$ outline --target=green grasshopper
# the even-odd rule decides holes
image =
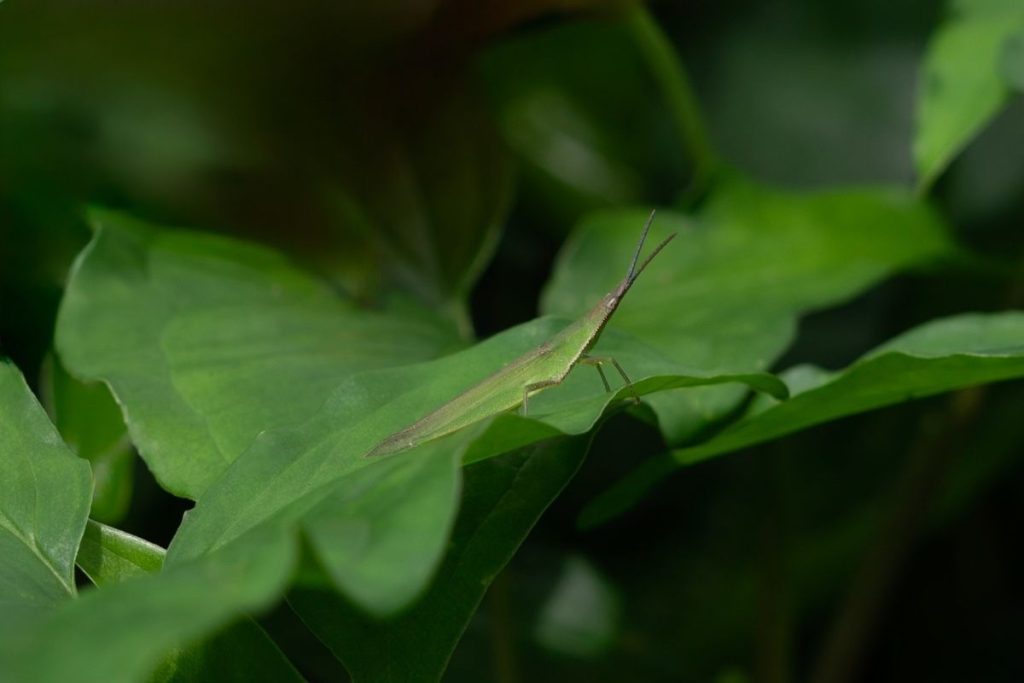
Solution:
[[[419,420],[386,438],[367,453],[366,457],[386,455],[410,448],[420,443],[441,437],[492,415],[521,405],[523,415],[527,413],[530,394],[561,383],[578,363],[592,365],[597,369],[606,390],[612,391],[602,368],[603,363],[609,363],[618,371],[627,387],[633,384],[615,358],[589,356],[588,352],[594,345],[625,295],[649,263],[676,235],[672,234],[659,244],[637,269],[637,263],[654,215],[653,210],[645,224],[626,276],[585,315],[536,348],[529,351]]]

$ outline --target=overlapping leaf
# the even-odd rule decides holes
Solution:
[[[290,266],[281,256],[262,248],[208,235],[161,231],[117,213],[93,212],[96,235],[75,266],[60,310],[56,344],[67,367],[82,379],[107,381],[123,408],[134,443],[160,482],[173,493],[196,498],[263,429],[302,422],[338,383],[354,371],[429,358],[455,343],[450,331],[432,319],[411,311],[403,316],[357,310],[322,283]]]
[[[298,590],[289,599],[305,621],[346,666],[357,682],[438,681],[461,635],[492,580],[513,555],[543,511],[571,479],[587,453],[588,439],[582,438],[551,440],[465,468],[465,494],[449,550],[435,580],[421,599],[406,612],[386,622],[366,617],[345,600],[324,591]]]
[[[619,360],[638,382],[609,396],[594,373],[578,368],[563,385],[537,395],[528,417],[502,415],[471,430],[383,459],[362,458],[375,444],[552,335],[568,320],[544,318],[516,328],[467,350],[436,361],[350,375],[355,365],[365,369],[436,355],[451,339],[427,324],[410,332],[393,318],[356,311],[264,251],[193,235],[163,234],[110,217],[77,268],[61,318],[61,350],[73,371],[110,382],[152,467],[204,493],[169,549],[167,569],[183,568],[267,525],[291,534],[301,530],[334,585],[362,609],[378,615],[393,614],[421,593],[441,559],[456,512],[460,460],[476,461],[560,434],[580,434],[592,429],[607,407],[633,393],[650,394],[668,389],[733,382],[784,396],[785,387],[760,371],[768,362],[734,350],[718,355],[697,335],[752,305],[779,334],[767,348],[773,354],[789,337],[794,311],[847,296],[893,269],[941,252],[946,243],[928,211],[883,193],[811,199],[794,211],[787,201],[746,188],[745,207],[756,216],[775,218],[761,250],[749,253],[736,246],[752,232],[750,216],[722,202],[707,211],[722,227],[700,252],[683,257],[693,266],[709,255],[724,255],[705,277],[704,288],[685,293],[694,302],[708,291],[724,290],[722,315],[713,315],[715,301],[689,313],[689,324],[647,339],[628,324],[606,331],[601,349]],[[656,307],[646,309],[648,323],[671,321],[679,303],[664,295],[666,276],[677,268],[656,262],[618,314],[642,323],[644,308],[628,313],[630,302],[655,294]],[[837,232],[823,237],[821,224],[836,216],[871,225],[902,220],[903,231],[872,234],[883,243],[874,250]],[[606,242],[609,251],[591,263],[593,272],[607,273],[607,263],[626,263],[636,233],[630,229],[624,248]],[[594,277],[580,288],[588,306],[612,283]],[[735,292],[727,286],[726,272],[754,270]],[[807,293],[806,279],[828,275],[823,292]],[[779,294],[765,291],[768,283],[795,270]],[[176,461],[170,453],[196,451],[200,462]],[[706,351],[683,358],[677,351],[688,343]],[[792,259],[765,270],[764,258],[782,256]],[[225,474],[207,488],[206,481],[223,468]],[[125,327],[134,315],[145,316],[145,322]],[[103,317],[110,332],[86,317]],[[726,330],[716,330],[718,344],[728,338]],[[317,411],[332,383],[337,388]]]
[[[792,340],[798,315],[848,299],[896,271],[940,257],[950,250],[941,222],[931,210],[900,191],[875,189],[794,194],[772,191],[749,184],[735,182],[718,192],[694,222],[678,214],[660,212],[649,239],[653,242],[673,231],[680,234],[648,268],[610,323],[610,330],[623,330],[663,357],[662,373],[674,366],[699,368],[704,372],[752,372],[767,369]],[[584,222],[565,249],[556,272],[544,296],[544,312],[576,316],[623,275],[644,215],[640,210],[598,213]],[[648,399],[658,414],[662,429],[671,442],[683,440],[733,408],[743,393],[737,389],[671,392]],[[594,353],[609,353],[615,336],[607,334]]]
[[[154,679],[162,681],[229,680],[245,681],[261,678],[284,681],[301,679],[290,663],[258,624],[252,618],[244,617],[222,632],[184,647],[177,647],[161,661]],[[77,564],[97,586],[108,586],[159,572],[162,567],[165,553],[164,549],[123,531],[89,520],[78,555]],[[133,624],[125,623],[125,629],[135,628]]]
[[[90,518],[110,523],[118,522],[126,513],[131,499],[135,457],[120,410],[107,387],[100,383],[82,383],[70,376],[59,361],[51,356],[46,367],[46,382],[43,389],[44,401],[63,440],[76,454],[91,464],[94,486]]]
[[[62,442],[18,372],[10,364],[0,363],[0,458],[7,458],[5,484],[0,490],[0,605],[0,681],[135,681],[152,671],[173,647],[211,632],[243,611],[265,605],[280,595],[294,559],[286,538],[257,533],[216,554],[167,575],[157,574],[163,551],[141,540],[94,523],[86,527],[91,491],[88,462],[74,456]],[[290,666],[272,646],[258,657],[267,669],[295,679]],[[73,570],[76,557],[91,578],[106,588],[86,590],[76,598]],[[178,660],[194,661],[197,648],[186,649]],[[251,634],[256,624],[243,625],[244,633]]]
[[[169,563],[197,557],[264,523],[302,526],[336,584],[356,603],[373,612],[389,613],[406,603],[422,589],[439,560],[455,510],[458,470],[462,457],[479,460],[558,434],[579,434],[589,431],[610,404],[631,395],[674,387],[740,381],[784,396],[784,387],[772,376],[755,373],[744,375],[705,374],[653,376],[638,381],[633,388],[607,394],[597,376],[574,371],[565,383],[541,394],[531,404],[531,417],[506,416],[390,457],[363,457],[381,440],[425,414],[528,349],[533,348],[566,323],[556,319],[539,319],[501,334],[467,350],[436,361],[357,375],[342,384],[321,411],[300,428],[267,432],[207,492],[187,518],[169,551]],[[664,367],[659,355],[634,344],[626,344],[622,334],[614,335],[638,367]],[[508,428],[510,422],[537,423],[529,429]]]
[[[90,590],[22,626],[16,641],[4,643],[1,665],[6,679],[34,683],[66,681],[99,682],[138,681],[153,673],[165,656],[175,647],[214,631],[245,611],[262,610],[280,596],[292,572],[295,558],[295,544],[285,537],[272,531],[259,531],[197,561],[153,574]],[[1,614],[0,619],[9,625],[10,614]]]

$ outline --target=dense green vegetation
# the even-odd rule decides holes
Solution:
[[[1024,483],[1024,143],[1024,6],[1017,0],[915,1],[897,9],[875,1],[826,8],[805,0],[723,3],[327,3],[220,5],[8,1],[0,5],[0,535],[0,681],[435,681],[698,681],[1019,680],[1020,542]],[[621,304],[594,352],[616,358],[636,381],[609,394],[588,367],[530,398],[530,413],[505,412],[389,457],[364,458],[368,450],[578,318],[623,276],[647,212],[658,208],[650,242],[678,233]]]

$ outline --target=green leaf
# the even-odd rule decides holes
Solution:
[[[794,396],[786,402],[772,404],[756,400],[746,416],[703,444],[675,451],[674,456],[682,464],[690,464],[845,416],[958,388],[1024,376],[1024,311],[997,314],[969,314],[932,322],[915,329],[878,348],[844,371],[830,375],[798,368],[788,373],[787,378],[805,385],[804,389],[794,388]]]
[[[454,512],[457,476],[451,450],[433,444],[397,463],[371,463],[360,457],[377,442],[553,333],[564,321],[542,321],[477,352],[476,357],[452,356],[439,366],[421,365],[404,372],[364,375],[371,379],[345,383],[319,413],[314,412],[328,389],[352,371],[406,361],[416,354],[435,355],[451,338],[427,324],[356,311],[266,251],[215,238],[157,231],[120,217],[101,214],[97,236],[77,266],[59,318],[58,345],[68,364],[80,374],[108,381],[124,407],[135,440],[154,471],[197,490],[238,455],[258,431],[265,430],[238,467],[232,467],[189,516],[169,553],[171,563],[205,554],[270,518],[306,533],[335,583],[366,609],[386,614],[409,602],[422,588],[440,557]],[[538,397],[534,411],[560,432],[579,433],[590,429],[614,396],[607,396],[594,375],[576,376],[563,387]],[[710,375],[696,371],[688,375],[648,379],[637,390],[654,391],[673,381],[687,385],[743,380],[782,393],[786,388],[767,375]],[[632,348],[639,369],[661,367],[657,355]],[[522,444],[521,438],[513,444],[491,440],[490,455]],[[383,522],[382,509],[397,520],[393,529]],[[314,416],[295,429],[274,428],[301,421]],[[418,543],[402,545],[410,534]]]
[[[680,467],[769,440],[825,422],[884,406],[965,386],[1024,375],[1023,313],[1010,312],[988,316],[970,314],[929,323],[883,345],[842,372],[831,372],[812,366],[797,366],[782,374],[790,389],[791,399],[780,403],[762,396],[754,400],[744,416],[709,440],[689,448],[680,449],[662,457],[649,459],[591,502],[580,514],[579,523],[584,528],[598,525],[635,505],[659,482]]]
[[[281,595],[292,573],[296,552],[295,544],[276,532],[259,531],[195,562],[166,568],[163,572],[83,591],[80,598],[66,603],[26,625],[16,641],[0,644],[4,657],[0,662],[0,678],[28,683],[42,683],[70,681],[103,683],[137,681],[151,674],[172,649],[217,630],[244,612],[256,612],[269,606]],[[8,623],[9,615],[2,613],[0,620]]]
[[[1007,40],[1003,48],[1000,64],[1003,76],[1007,83],[1018,91],[1024,91],[1024,25],[1016,33]]]
[[[92,489],[88,463],[69,452],[17,369],[7,362],[0,361],[0,472],[0,557],[0,613],[19,604],[41,607],[56,604],[76,594],[73,571],[75,557],[87,519]]]
[[[152,679],[161,683],[248,683],[254,681],[268,681],[285,683],[305,680],[287,659],[267,633],[252,619],[244,618],[209,640],[178,650],[161,665]]]
[[[337,587],[376,613],[389,614],[403,608],[419,593],[432,575],[449,536],[457,504],[461,479],[457,461],[443,452],[438,456],[422,455],[413,463],[400,463],[366,468],[346,478],[318,505],[303,517],[303,528],[310,543]]]
[[[409,310],[403,316],[359,310],[339,297],[328,286],[293,268],[281,256],[263,248],[209,235],[159,230],[121,214],[93,211],[96,236],[75,264],[59,313],[55,343],[67,368],[82,379],[107,382],[123,408],[135,446],[162,485],[174,494],[196,498],[262,430],[300,423],[319,407],[335,385],[354,371],[431,358],[455,343],[451,331],[433,319]]]
[[[442,553],[455,511],[459,459],[489,457],[555,434],[580,434],[591,430],[608,406],[632,395],[669,387],[741,381],[785,394],[784,386],[769,375],[672,375],[648,377],[608,395],[596,374],[576,369],[563,384],[536,395],[529,419],[505,415],[391,457],[369,459],[362,456],[384,439],[551,336],[567,322],[541,318],[501,334],[467,350],[436,361],[358,375],[341,385],[321,411],[300,428],[267,432],[209,489],[186,519],[169,549],[168,562],[195,557],[216,548],[248,529],[268,521],[305,529],[335,582],[354,602],[373,613],[388,613],[407,603],[422,589]],[[633,348],[622,335],[615,335],[622,346],[623,358],[645,368],[663,367],[659,357],[641,346]],[[352,525],[361,530],[367,525],[359,519],[367,516],[375,522],[365,530],[379,535],[354,546]],[[503,428],[502,423],[523,419],[542,423],[544,427],[525,431]],[[387,548],[400,548],[409,555],[401,562]],[[356,553],[350,558],[331,550],[339,547]]]
[[[334,431],[282,431],[262,434],[249,452],[216,483],[189,514],[169,548],[168,565],[173,566],[213,551],[255,527],[269,523],[292,532],[303,531],[322,566],[338,588],[371,613],[389,614],[404,606],[420,592],[439,562],[455,515],[460,479],[459,463],[451,449],[451,440],[442,440],[414,450],[409,457],[370,461],[342,447],[350,439],[358,439],[358,429]]]
[[[302,680],[274,643],[254,620],[245,617],[224,631],[207,640],[180,648],[164,659],[154,679],[163,681],[195,681]],[[164,549],[123,531],[89,520],[76,563],[97,586],[120,583],[132,578],[158,573],[162,567],[165,553]]]
[[[165,553],[164,549],[143,539],[113,527],[89,520],[75,562],[96,586],[101,586],[118,583],[131,578],[159,572],[162,566]]]
[[[917,129],[914,142],[914,155],[921,187],[927,188],[969,142],[1003,108],[1009,93],[1008,83],[1000,71],[1000,61],[1011,37],[1024,29],[1024,7],[1019,3],[999,1],[993,2],[959,2],[959,12],[936,32],[930,42],[923,66],[922,85],[918,96]]]
[[[48,410],[65,443],[80,457],[88,460],[92,468],[94,487],[90,517],[110,523],[120,520],[126,513],[131,499],[134,467],[134,452],[120,410],[107,387],[100,383],[82,383],[70,376],[59,360],[51,355],[44,367],[46,377],[44,397]]]
[[[550,440],[466,467],[462,505],[445,560],[425,595],[407,611],[386,622],[369,618],[337,595],[300,588],[288,597],[291,604],[322,641],[343,661],[357,683],[372,681],[376,683],[439,680],[456,645],[489,586],[513,555],[544,511],[574,475],[588,450],[588,438]]]
[[[658,212],[649,240],[653,243],[674,231],[680,236],[652,263],[620,307],[594,352],[600,355],[619,355],[614,332],[628,332],[633,338],[631,348],[645,347],[662,359],[658,373],[684,372],[697,367],[701,373],[734,374],[766,370],[791,342],[798,315],[844,301],[899,270],[942,256],[951,250],[940,219],[929,208],[901,191],[878,189],[850,190],[798,194],[775,191],[736,181],[718,191],[695,220],[673,212]],[[596,213],[584,220],[565,247],[543,300],[543,311],[568,316],[577,315],[608,290],[624,272],[647,211],[633,210]],[[669,442],[680,442],[731,411],[744,396],[741,388],[672,391],[648,399]],[[645,370],[623,362],[627,370],[643,375]]]

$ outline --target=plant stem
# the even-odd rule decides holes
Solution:
[[[718,155],[711,143],[692,84],[679,57],[668,38],[643,4],[638,2],[626,10],[626,23],[661,89],[669,107],[681,141],[694,165],[694,185],[702,190],[720,166]]]

